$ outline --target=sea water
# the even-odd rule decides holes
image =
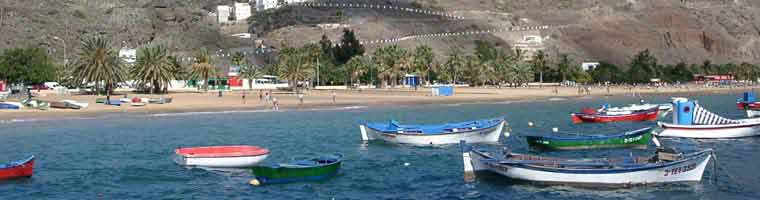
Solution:
[[[109,114],[93,118],[77,119],[9,121],[0,124],[0,161],[12,161],[33,154],[37,157],[34,177],[0,182],[0,199],[336,199],[640,199],[760,199],[760,165],[759,137],[724,140],[661,139],[662,143],[688,152],[706,148],[717,148],[718,162],[717,174],[709,164],[702,182],[694,184],[673,184],[617,189],[543,185],[514,181],[498,176],[481,176],[471,183],[464,183],[460,148],[456,145],[423,148],[377,142],[362,143],[357,124],[362,121],[386,121],[391,119],[406,123],[443,123],[504,116],[511,125],[511,138],[502,138],[501,145],[484,145],[493,148],[508,148],[514,152],[564,157],[612,157],[632,155],[649,156],[654,148],[651,144],[646,150],[622,149],[558,152],[537,152],[528,148],[524,136],[557,134],[550,130],[556,127],[560,132],[605,135],[656,126],[656,122],[630,122],[607,124],[571,124],[569,113],[585,107],[596,107],[602,104],[621,105],[639,102],[639,97],[596,97],[592,98],[570,98],[560,101],[543,100],[514,102],[374,107],[355,106],[347,108],[280,111],[233,112],[144,115],[140,114]],[[179,147],[238,144],[262,146],[272,151],[266,162],[285,161],[294,156],[317,153],[342,153],[346,157],[338,176],[324,181],[253,187],[247,183],[253,177],[246,173],[222,173],[198,169],[187,169],[173,163],[173,150]],[[708,94],[694,96],[705,108],[730,118],[742,118],[744,114],[733,105],[740,94]],[[666,103],[670,96],[651,96],[643,98],[650,103]],[[534,122],[536,127],[529,127],[527,122]]]

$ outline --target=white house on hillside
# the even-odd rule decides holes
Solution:
[[[593,70],[594,69],[600,65],[600,63],[596,62],[583,62],[581,66],[581,68],[585,71]]]
[[[299,3],[307,2],[309,0],[255,0],[255,5],[256,11],[262,11],[270,9],[275,9],[288,4]]]
[[[247,3],[234,3],[233,7],[234,17],[235,15],[234,20],[239,21],[247,20],[252,14],[252,12],[251,5]]]
[[[229,22],[230,20],[230,18],[233,13],[233,8],[229,6],[225,5],[221,5],[217,6],[217,22],[221,24],[224,24]]]
[[[137,50],[135,49],[124,48],[120,49],[118,54],[120,58],[122,58],[126,63],[130,64],[134,64],[136,62],[136,58]]]

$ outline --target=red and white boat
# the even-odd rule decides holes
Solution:
[[[241,146],[214,146],[200,147],[180,148],[175,150],[176,155],[178,156],[177,163],[181,165],[202,167],[219,168],[241,168],[254,166],[261,162],[268,157],[269,153],[268,149],[255,146]]]
[[[739,99],[737,99],[736,106],[738,110],[752,109],[759,110],[760,108],[760,102],[755,101],[754,93],[752,92],[744,92],[743,94],[743,98]]]
[[[657,107],[652,107],[651,109],[645,110],[625,112],[599,112],[592,108],[584,108],[581,113],[571,113],[571,118],[574,123],[604,123],[611,122],[634,121],[653,121],[658,118],[659,108]]]
[[[0,164],[0,180],[24,177],[30,177],[33,175],[34,161],[34,156],[27,157],[29,158],[5,164]]]

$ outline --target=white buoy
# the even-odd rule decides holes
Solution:
[[[528,122],[529,127],[533,127],[534,125],[535,124],[531,121]]]
[[[557,132],[560,130],[556,127],[555,127],[553,128],[552,129],[553,132]]]
[[[405,161],[404,166],[410,166],[410,163],[406,162]]]
[[[256,179],[252,179],[249,183],[251,185],[255,186],[259,186],[261,185],[260,181]]]

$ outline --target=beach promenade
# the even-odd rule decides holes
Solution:
[[[702,87],[693,85],[688,87],[646,88],[609,87],[592,87],[589,94],[574,87],[484,88],[472,87],[456,88],[454,96],[443,97],[439,96],[431,96],[431,88],[421,88],[417,90],[408,88],[394,89],[331,90],[304,90],[303,104],[296,93],[281,91],[272,91],[272,96],[270,102],[266,100],[266,94],[269,90],[246,90],[224,91],[222,97],[218,97],[218,91],[200,92],[171,92],[167,94],[158,95],[127,93],[128,98],[139,97],[173,97],[173,102],[169,104],[152,104],[142,107],[134,107],[127,104],[120,106],[103,105],[95,103],[96,98],[104,98],[104,96],[86,95],[59,95],[51,91],[35,92],[35,99],[54,101],[68,99],[89,103],[90,107],[79,110],[68,110],[58,109],[40,110],[25,108],[18,110],[0,110],[0,120],[7,120],[49,118],[90,117],[111,113],[144,113],[148,114],[190,112],[256,110],[272,110],[275,103],[271,100],[277,99],[280,110],[293,110],[328,107],[371,106],[411,105],[422,104],[486,103],[495,102],[546,100],[558,100],[607,96],[612,96],[636,98],[637,95],[680,95],[690,96],[701,93],[725,93],[746,91],[753,89],[749,87]],[[112,99],[124,98],[124,92],[118,93]],[[7,100],[17,102],[21,100],[12,98]]]

